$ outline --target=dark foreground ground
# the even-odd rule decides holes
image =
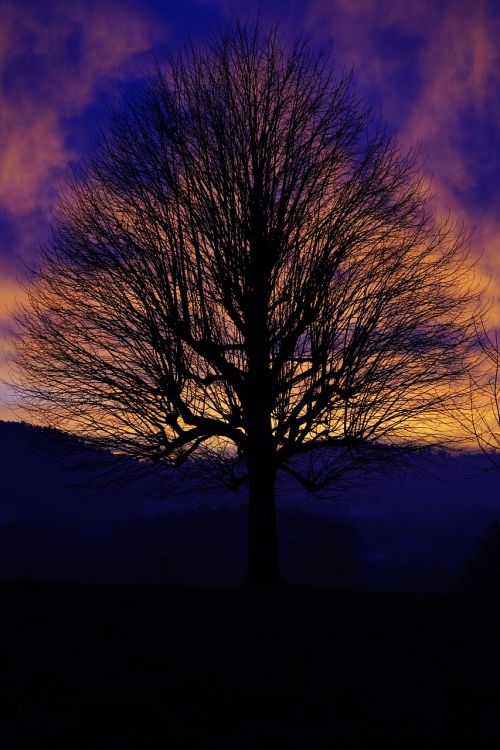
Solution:
[[[444,748],[443,741],[473,748],[500,748],[500,632],[495,617],[476,602],[454,595],[430,595],[339,592],[291,587],[281,591],[124,586],[92,586],[65,584],[3,583],[1,587],[1,747],[6,750],[32,748],[96,749],[155,748],[306,748],[370,748],[380,741],[395,747]]]

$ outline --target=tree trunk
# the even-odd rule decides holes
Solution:
[[[276,472],[276,458],[271,419],[274,397],[270,366],[271,360],[270,332],[268,318],[271,293],[271,250],[267,243],[265,212],[263,208],[266,199],[263,193],[263,167],[255,143],[252,155],[253,173],[253,191],[250,201],[250,246],[249,293],[245,302],[246,348],[248,359],[248,371],[246,379],[246,394],[244,407],[247,439],[246,453],[249,485],[248,508],[248,566],[247,581],[249,585],[276,585],[282,582],[279,563],[275,494]]]
[[[265,440],[261,435],[260,445],[257,437],[257,443],[249,453],[248,460],[249,482],[248,509],[248,568],[247,581],[248,585],[276,585],[282,583],[279,561],[275,493],[276,471],[272,451],[266,450]]]
[[[275,448],[271,422],[271,405],[268,362],[266,348],[261,346],[254,354],[253,350],[249,357],[250,365],[248,377],[248,399],[246,405],[247,447],[246,452],[249,490],[248,499],[248,566],[247,581],[248,585],[276,585],[281,582],[278,551],[278,542],[275,497],[276,471]],[[266,341],[262,335],[261,341]]]

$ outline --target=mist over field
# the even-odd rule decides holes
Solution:
[[[237,585],[244,581],[247,557],[245,489],[235,493],[204,493],[187,483],[170,500],[168,493],[159,493],[155,478],[145,477],[116,485],[98,482],[96,488],[87,483],[96,470],[84,465],[89,452],[67,454],[70,438],[58,441],[48,432],[22,423],[0,423],[0,455],[2,483],[0,506],[0,577],[4,580],[28,579],[52,581],[174,583],[192,585]],[[280,485],[278,491],[280,551],[285,578],[290,582],[341,588],[436,591],[451,591],[457,586],[464,559],[472,554],[478,540],[500,516],[499,477],[488,469],[484,457],[472,454],[441,454],[419,459],[416,472],[401,471],[363,479],[357,487],[340,490],[336,501],[319,501]]]

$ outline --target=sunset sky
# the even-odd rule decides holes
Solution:
[[[217,20],[236,16],[251,18],[252,4],[241,0],[162,0],[38,1],[0,0],[0,378],[7,377],[7,338],[9,312],[21,298],[19,284],[40,242],[47,238],[59,187],[70,162],[77,162],[92,143],[97,122],[105,118],[106,108],[120,97],[133,80],[146,74],[153,61],[175,50],[190,37],[197,44]],[[473,253],[482,254],[479,269],[485,279],[491,278],[489,293],[492,303],[490,326],[500,326],[500,3],[496,0],[417,0],[408,4],[393,0],[274,0],[260,10],[263,26],[278,19],[284,34],[291,39],[301,31],[314,31],[318,42],[332,41],[338,67],[355,65],[355,83],[398,134],[403,149],[420,142],[427,176],[431,178],[438,211],[464,221],[472,231]],[[6,405],[8,389],[0,384],[0,419],[12,416]],[[257,14],[260,3],[254,2],[253,11]]]

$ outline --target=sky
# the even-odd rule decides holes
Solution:
[[[500,327],[500,3],[496,0],[415,0],[411,4],[393,0],[278,0],[265,3],[239,0],[81,0],[0,0],[0,379],[8,377],[8,339],[9,315],[23,296],[20,286],[39,246],[48,238],[60,187],[70,164],[80,161],[92,143],[98,122],[105,122],[107,108],[117,102],[133,81],[144,76],[153,63],[189,40],[200,44],[217,21],[238,17],[253,20],[259,12],[263,26],[277,20],[284,35],[291,40],[299,33],[312,31],[319,43],[331,41],[338,67],[354,65],[356,86],[397,133],[403,150],[420,143],[424,174],[431,180],[436,209],[472,229],[472,251],[479,259],[479,276],[489,282],[488,295],[492,304],[489,326]],[[0,418],[13,418],[8,406],[9,390],[0,384]]]

